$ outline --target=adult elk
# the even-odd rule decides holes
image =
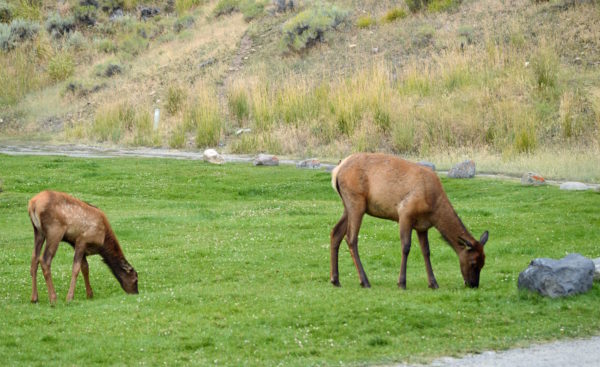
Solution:
[[[92,298],[93,294],[89,281],[89,269],[86,256],[96,254],[100,254],[105,262],[121,285],[125,292],[132,294],[138,294],[138,278],[137,273],[125,258],[114,233],[104,213],[99,209],[67,194],[53,191],[42,191],[29,201],[28,210],[34,231],[34,248],[31,263],[31,273],[33,286],[31,302],[38,302],[37,279],[38,264],[41,264],[42,269],[48,290],[51,305],[56,302],[56,295],[51,276],[51,262],[57,250],[59,242],[63,241],[69,243],[75,251],[70,287],[66,299],[68,303],[73,299],[76,281],[79,271],[83,273],[87,297]],[[40,254],[45,240],[46,246],[42,258]]]
[[[437,229],[458,255],[462,274],[465,284],[472,288],[478,287],[481,269],[484,265],[485,258],[483,246],[488,241],[488,231],[484,232],[478,242],[467,230],[454,210],[445,193],[437,175],[430,169],[390,155],[378,154],[358,153],[345,158],[332,172],[332,186],[339,194],[343,202],[344,210],[342,217],[332,230],[330,238],[331,266],[331,283],[335,286],[340,286],[338,268],[338,254],[340,244],[345,235],[350,249],[351,255],[358,272],[361,286],[371,287],[358,255],[358,235],[364,213],[375,217],[392,220],[398,222],[402,247],[401,268],[398,283],[399,288],[406,289],[406,266],[411,244],[411,234],[413,229],[417,231],[419,242],[424,258],[430,289],[439,288],[431,266],[427,230],[433,226]]]

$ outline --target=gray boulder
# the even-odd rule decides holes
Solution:
[[[276,156],[272,155],[264,154],[259,154],[254,160],[253,162],[254,166],[278,166],[279,164],[279,160]]]
[[[219,154],[216,150],[212,149],[207,149],[203,152],[203,156],[204,160],[210,163],[215,164],[224,164],[225,160],[223,156]]]
[[[315,169],[319,169],[321,167],[321,163],[318,159],[314,158],[310,159],[309,159],[298,162],[296,165],[297,168]]]
[[[452,178],[472,178],[475,176],[476,168],[475,162],[472,160],[467,160],[462,162],[455,165],[448,173],[447,177]]]
[[[545,179],[540,175],[534,172],[525,172],[521,178],[521,184],[525,186],[538,186],[545,185],[546,183]]]
[[[433,163],[426,161],[420,161],[416,163],[422,166],[424,166],[431,169],[431,170],[435,171],[436,169],[435,165]]]
[[[584,191],[589,189],[589,188],[586,184],[579,182],[565,182],[560,185],[560,189],[562,190],[575,191]]]
[[[594,279],[595,280],[600,280],[600,258],[597,258],[593,260],[595,268]],[[1,180],[0,182],[0,192],[1,190]]]
[[[586,292],[590,290],[593,284],[594,273],[595,269],[593,261],[579,254],[570,254],[559,260],[544,258],[539,258],[532,261],[527,269],[520,273],[518,280],[518,285],[519,289],[527,289],[545,296],[553,298],[568,296]]]
[[[275,4],[277,13],[278,12],[285,12],[288,10],[293,10],[294,8],[294,0],[274,0],[273,3]]]

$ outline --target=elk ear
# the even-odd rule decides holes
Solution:
[[[459,237],[458,240],[460,244],[468,248],[473,248],[473,244],[468,240],[462,237]]]
[[[488,231],[485,231],[482,235],[479,241],[479,244],[480,242],[481,246],[484,246],[485,244],[488,240],[488,235],[489,235]]]

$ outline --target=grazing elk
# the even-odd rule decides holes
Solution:
[[[437,229],[458,255],[462,274],[465,284],[472,288],[478,287],[480,274],[485,258],[483,246],[488,241],[488,231],[484,232],[478,242],[467,230],[457,215],[448,199],[436,174],[430,169],[394,156],[383,154],[358,153],[345,158],[332,172],[332,186],[339,194],[343,202],[344,210],[342,217],[332,230],[330,238],[331,266],[331,283],[335,286],[340,286],[338,268],[338,255],[340,243],[345,236],[350,249],[351,255],[358,272],[361,286],[371,287],[358,255],[358,235],[364,213],[375,217],[392,220],[398,222],[402,247],[401,268],[398,283],[399,288],[406,289],[406,266],[411,244],[411,235],[413,228],[417,231],[419,242],[424,258],[430,289],[439,288],[430,263],[430,252],[427,231],[433,226]]]
[[[28,210],[34,231],[34,247],[31,264],[31,273],[33,286],[31,302],[38,302],[37,279],[38,264],[40,263],[49,293],[50,303],[54,304],[56,300],[56,295],[51,276],[51,263],[60,242],[64,241],[72,245],[75,251],[70,287],[66,299],[68,303],[73,299],[76,281],[79,271],[83,273],[87,297],[92,298],[93,294],[89,281],[89,269],[86,256],[96,254],[100,254],[126,293],[138,294],[138,278],[137,273],[125,258],[114,233],[104,213],[99,209],[67,194],[53,191],[42,191],[29,201]],[[40,254],[45,240],[46,246],[42,258]]]

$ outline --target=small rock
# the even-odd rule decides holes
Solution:
[[[545,185],[546,183],[544,178],[540,175],[536,173],[532,172],[526,172],[521,178],[521,184],[525,186],[536,186]]]
[[[235,133],[236,136],[238,136],[244,133],[250,133],[252,130],[249,128],[240,128],[242,129],[238,129]]]
[[[476,168],[475,162],[472,160],[467,160],[462,162],[455,165],[448,173],[447,177],[452,178],[472,178],[475,176]]]
[[[351,44],[350,43],[349,48],[354,48],[358,45],[354,44]]]
[[[279,159],[274,155],[263,154],[259,154],[254,160],[253,162],[254,166],[278,166],[279,164]]]
[[[223,156],[219,154],[216,150],[212,149],[207,149],[203,152],[203,156],[204,160],[210,163],[215,164],[224,164],[225,160]]]
[[[594,280],[600,280],[600,258],[595,258],[597,259],[593,259],[594,264],[595,268],[594,276]],[[1,181],[0,183],[0,191],[1,189]]]
[[[527,269],[520,273],[518,280],[518,285],[519,289],[527,289],[552,298],[568,296],[587,292],[592,288],[595,268],[593,261],[579,254],[570,254],[559,260],[544,258],[539,258],[532,261]]]
[[[379,52],[379,48],[377,47],[373,47],[372,49],[372,53],[375,54],[377,54]]]
[[[432,169],[430,170],[435,171],[436,168],[434,164],[430,162],[426,161],[420,161],[416,164]]]
[[[560,189],[562,190],[575,191],[584,191],[589,189],[589,188],[586,184],[579,182],[565,182],[560,185]]]
[[[297,168],[316,169],[320,168],[321,167],[321,163],[318,159],[314,158],[310,159],[309,159],[298,162],[296,165]]]

